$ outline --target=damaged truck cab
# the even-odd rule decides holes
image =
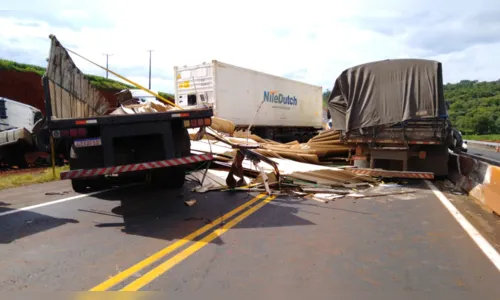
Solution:
[[[453,147],[452,127],[448,116],[444,98],[442,71],[442,64],[438,61],[418,59],[396,59],[373,62],[353,67],[343,71],[336,80],[328,101],[329,111],[332,117],[333,128],[341,132],[343,141],[355,151],[351,158],[355,167],[352,172],[377,176],[420,178],[432,179],[436,176],[445,176],[448,172],[448,149]]]

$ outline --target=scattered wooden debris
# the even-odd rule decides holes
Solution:
[[[311,199],[325,203],[327,203],[335,199],[344,197],[344,195],[333,194],[323,193],[316,193]]]
[[[353,193],[352,188],[363,188],[372,186],[378,182],[371,177],[356,175],[346,169],[327,166],[340,161],[347,161],[352,149],[344,144],[340,137],[340,132],[333,130],[325,130],[305,143],[294,141],[287,143],[281,143],[259,137],[246,131],[236,130],[235,123],[216,117],[212,117],[212,126],[199,129],[188,129],[191,140],[191,153],[196,154],[211,153],[216,163],[211,164],[212,169],[193,172],[187,178],[200,184],[193,190],[201,193],[216,190],[255,191],[265,190],[268,194],[287,189],[299,196],[303,193],[314,194],[317,199],[326,197],[327,201]],[[128,101],[129,96],[112,114],[134,114],[167,111],[175,108],[154,101],[143,104],[138,104]]]
[[[374,193],[372,194],[368,193],[364,194],[358,193],[347,194],[346,196],[348,197],[359,198],[369,198],[374,197],[387,196],[404,194],[415,193],[415,191],[407,190],[409,191],[399,191],[383,193]]]
[[[328,193],[345,195],[349,194],[353,191],[347,190],[341,190],[329,188],[310,188],[306,187],[301,189],[307,193]]]
[[[189,205],[189,207],[194,205],[195,203],[196,205],[196,199],[190,199],[192,200],[188,200],[184,202],[188,207]]]

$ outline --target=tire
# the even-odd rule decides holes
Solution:
[[[87,180],[81,179],[71,179],[71,182],[73,190],[78,193],[85,193],[87,188]]]
[[[443,177],[448,175],[448,162],[449,158],[448,149],[445,145],[439,146],[431,146],[421,147],[420,151],[427,151],[427,157],[422,160],[416,157],[411,158],[409,164],[408,169],[413,171],[428,172],[433,172],[435,177]]]
[[[303,134],[302,138],[303,138],[302,142],[305,143],[306,143],[312,138],[312,134],[311,133],[307,133],[307,132]]]
[[[157,188],[166,189],[180,189],[184,186],[185,182],[185,176],[186,168],[183,166],[175,166],[177,167],[172,167],[153,170],[151,173],[151,185]],[[190,155],[190,138],[187,129],[183,129],[174,131],[178,133],[174,135],[175,151],[175,157],[184,157]]]
[[[185,182],[185,168],[178,166],[180,167],[173,167],[162,169],[153,170],[151,173],[151,185],[156,188],[163,189],[179,189],[183,187]]]
[[[183,187],[185,182],[185,168],[183,167],[174,167],[169,169],[168,171],[168,175],[167,179],[165,183],[167,189],[179,189]]]
[[[353,165],[358,168],[369,168],[370,166],[370,161],[366,160],[354,160],[354,161]]]
[[[15,163],[20,169],[24,169],[28,168],[28,164],[26,160],[24,154],[26,153],[23,151],[16,154]]]

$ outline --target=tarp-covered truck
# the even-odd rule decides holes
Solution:
[[[175,100],[177,105],[187,108],[201,106],[208,106],[214,108],[214,116],[234,122],[237,129],[246,129],[252,124],[252,132],[264,138],[285,142],[293,140],[307,141],[322,128],[322,87],[309,84],[252,70],[213,60],[212,62],[195,65],[179,67],[174,67],[175,85]]]
[[[171,106],[167,111],[147,113],[133,114],[119,113],[106,115],[109,105],[104,98],[90,83],[74,63],[68,53],[55,36],[51,35],[51,47],[47,70],[43,78],[47,116],[45,125],[52,138],[69,148],[70,171],[61,173],[61,179],[71,179],[73,188],[76,192],[82,192],[88,187],[100,186],[107,175],[129,173],[149,173],[152,184],[164,187],[179,188],[184,184],[185,175],[184,166],[198,162],[212,159],[211,155],[190,155],[190,139],[187,129],[210,126],[213,113],[210,108],[181,110]]]
[[[442,65],[439,61],[417,59],[396,59],[367,63],[344,70],[337,78],[328,101],[328,106],[334,129],[341,131],[343,141],[356,150],[352,157],[358,173],[377,175],[392,174],[397,177],[431,178],[448,174],[448,148],[452,147],[453,141],[452,128],[448,117],[443,88]],[[402,172],[389,172],[383,173],[379,169]]]

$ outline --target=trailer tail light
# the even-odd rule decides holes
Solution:
[[[69,137],[86,137],[87,135],[87,129],[85,128],[70,128],[72,129],[56,130],[52,131],[52,135],[54,138]]]
[[[174,118],[184,117],[188,117],[191,115],[188,113],[176,113],[172,114],[173,119]]]
[[[183,124],[185,128],[192,128],[197,127],[210,126],[211,124],[211,118],[202,118],[202,119],[184,120]]]
[[[76,120],[75,123],[77,125],[84,125],[93,124],[97,124],[97,119],[90,119],[86,120]]]

